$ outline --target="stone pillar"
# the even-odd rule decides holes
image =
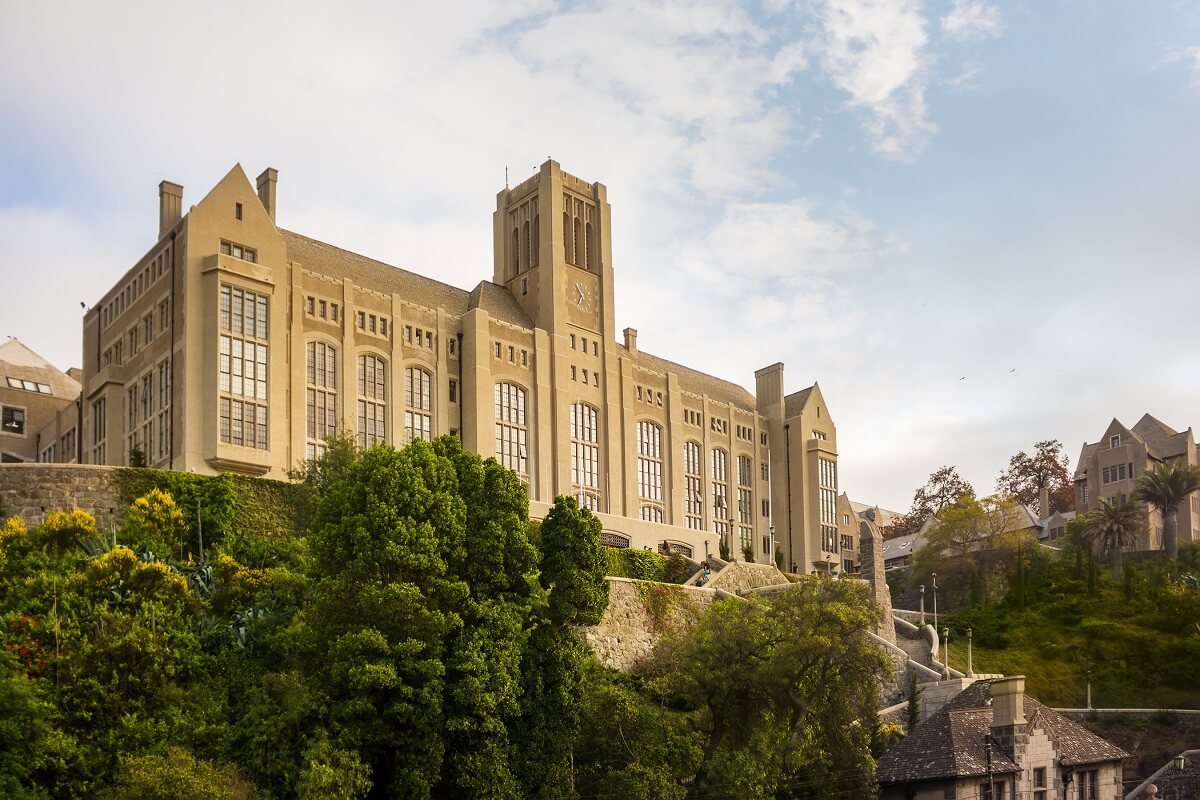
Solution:
[[[860,541],[859,545],[861,569],[861,574],[872,586],[875,602],[883,610],[884,618],[876,633],[895,645],[895,628],[892,616],[892,607],[889,588],[886,582],[881,535],[877,526],[869,520],[861,520],[859,528]]]

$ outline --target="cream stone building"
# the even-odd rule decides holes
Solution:
[[[5,463],[40,461],[71,462],[78,460],[78,422],[81,372],[77,367],[64,373],[41,357],[18,339],[10,338],[0,346],[0,461]]]
[[[1128,498],[1133,496],[1138,478],[1159,463],[1177,461],[1194,466],[1200,464],[1200,452],[1192,428],[1179,432],[1147,413],[1130,429],[1114,417],[1098,442],[1083,444],[1074,476],[1077,513],[1084,514],[1098,507],[1100,499],[1122,495]],[[1200,493],[1194,493],[1179,504],[1177,516],[1178,543],[1200,542]],[[1148,507],[1145,528],[1129,548],[1133,550],[1156,550],[1162,547],[1162,517],[1156,509]]]
[[[543,514],[557,494],[570,494],[600,515],[610,545],[669,547],[703,559],[727,535],[735,558],[747,548],[757,561],[769,561],[777,543],[787,566],[810,572],[838,563],[836,429],[818,385],[788,394],[781,362],[757,370],[755,392],[640,350],[635,329],[616,335],[610,217],[606,186],[573,177],[548,160],[534,176],[496,196],[493,279],[466,291],[276,226],[277,171],[268,168],[257,178],[257,191],[237,165],[197,204],[184,213],[182,186],[160,183],[159,235],[147,252],[84,316],[84,463],[125,464],[139,450],[152,466],[209,473],[221,470],[283,479],[291,466],[322,451],[325,437],[346,429],[364,445],[456,434],[468,448],[514,469],[528,486],[533,514]]]

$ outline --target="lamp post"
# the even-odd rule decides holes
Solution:
[[[920,623],[922,627],[926,624],[925,611],[925,586],[923,583],[920,587]]]
[[[770,563],[775,564],[775,527],[772,523],[769,527],[769,549],[768,558],[770,559]]]
[[[948,675],[950,669],[949,660],[949,630],[948,627],[943,629],[943,635],[944,649],[943,664]]]
[[[932,575],[933,610],[933,615],[934,619],[933,624],[936,631],[938,624],[937,601],[937,575],[935,571]]]
[[[972,628],[969,627],[967,631],[967,641],[968,645],[967,658],[967,677],[974,677],[973,668],[973,633]]]
[[[731,557],[731,561],[737,561],[738,549],[735,549],[734,543],[732,535],[735,530],[735,519],[732,515],[732,510],[730,511],[731,515],[728,521],[728,534],[729,549]]]
[[[1090,669],[1085,672],[1086,678],[1086,709],[1091,710],[1093,706],[1092,699],[1091,672]]]

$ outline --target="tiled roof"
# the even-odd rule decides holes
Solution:
[[[479,284],[471,291],[468,302],[468,309],[481,308],[494,318],[499,319],[524,328],[532,329],[534,324],[509,291],[504,286],[485,281]]]
[[[861,518],[868,519],[867,512],[878,512],[878,518],[872,520],[879,527],[886,527],[892,523],[893,518],[903,516],[903,513],[881,508],[877,506],[858,502],[851,500],[849,502],[854,513]]]
[[[815,385],[814,385],[794,393],[785,397],[785,403],[784,416],[786,420],[801,414]]]
[[[986,737],[992,726],[991,681],[982,680],[971,685],[881,757],[877,767],[877,778],[882,785],[954,777],[986,775]],[[1026,694],[1023,698],[1023,711],[1028,724],[1045,730],[1055,747],[1061,764],[1069,766],[1121,760],[1129,755],[1124,750],[1093,734],[1082,726],[1058,714]],[[993,771],[1014,772],[1018,767],[993,745],[992,750]]]
[[[754,396],[740,385],[732,383],[639,350],[634,356],[634,364],[650,370],[665,373],[670,372],[676,374],[680,379],[682,389],[706,395],[712,399],[752,412],[756,412],[756,402]]]
[[[1151,454],[1160,459],[1166,459],[1185,454],[1187,449],[1188,439],[1187,432],[1178,432],[1151,415],[1147,412],[1131,430],[1145,441]]]
[[[49,396],[74,399],[79,396],[81,389],[80,383],[48,362],[18,339],[12,337],[0,345],[0,387],[9,388],[8,378],[20,381],[25,381],[50,387]]]
[[[990,731],[992,712],[990,708],[949,710],[943,709],[918,726],[899,743],[884,754],[878,761],[876,775],[880,784],[887,784],[987,774],[986,734]],[[1000,774],[1015,772],[1019,769],[996,745],[991,744],[991,756],[993,771]]]
[[[461,315],[468,309],[468,291],[407,271],[287,230],[279,229],[287,247],[289,259],[310,270],[335,278],[348,277],[355,285],[389,295],[395,293],[405,300],[432,309],[441,308],[452,314]]]

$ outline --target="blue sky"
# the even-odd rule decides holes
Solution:
[[[0,274],[0,335],[14,335],[63,367],[79,363],[79,301],[93,302],[153,242],[157,185],[164,178],[184,184],[186,204],[195,202],[237,161],[253,176],[268,164],[278,169],[281,225],[467,288],[492,274],[490,214],[506,168],[515,184],[551,155],[571,173],[607,184],[612,205],[617,328],[637,327],[641,348],[753,387],[754,368],[783,360],[789,391],[819,380],[838,426],[842,486],[856,499],[902,510],[931,470],[952,463],[985,492],[1011,454],[1047,437],[1061,439],[1071,459],[1116,416],[1131,424],[1147,410],[1179,429],[1199,423],[1200,195],[1200,10],[1191,2],[848,0],[555,3],[446,3],[411,11],[388,4],[356,5],[351,12],[311,3],[213,3],[187,11],[153,3],[11,5],[0,38]]]

